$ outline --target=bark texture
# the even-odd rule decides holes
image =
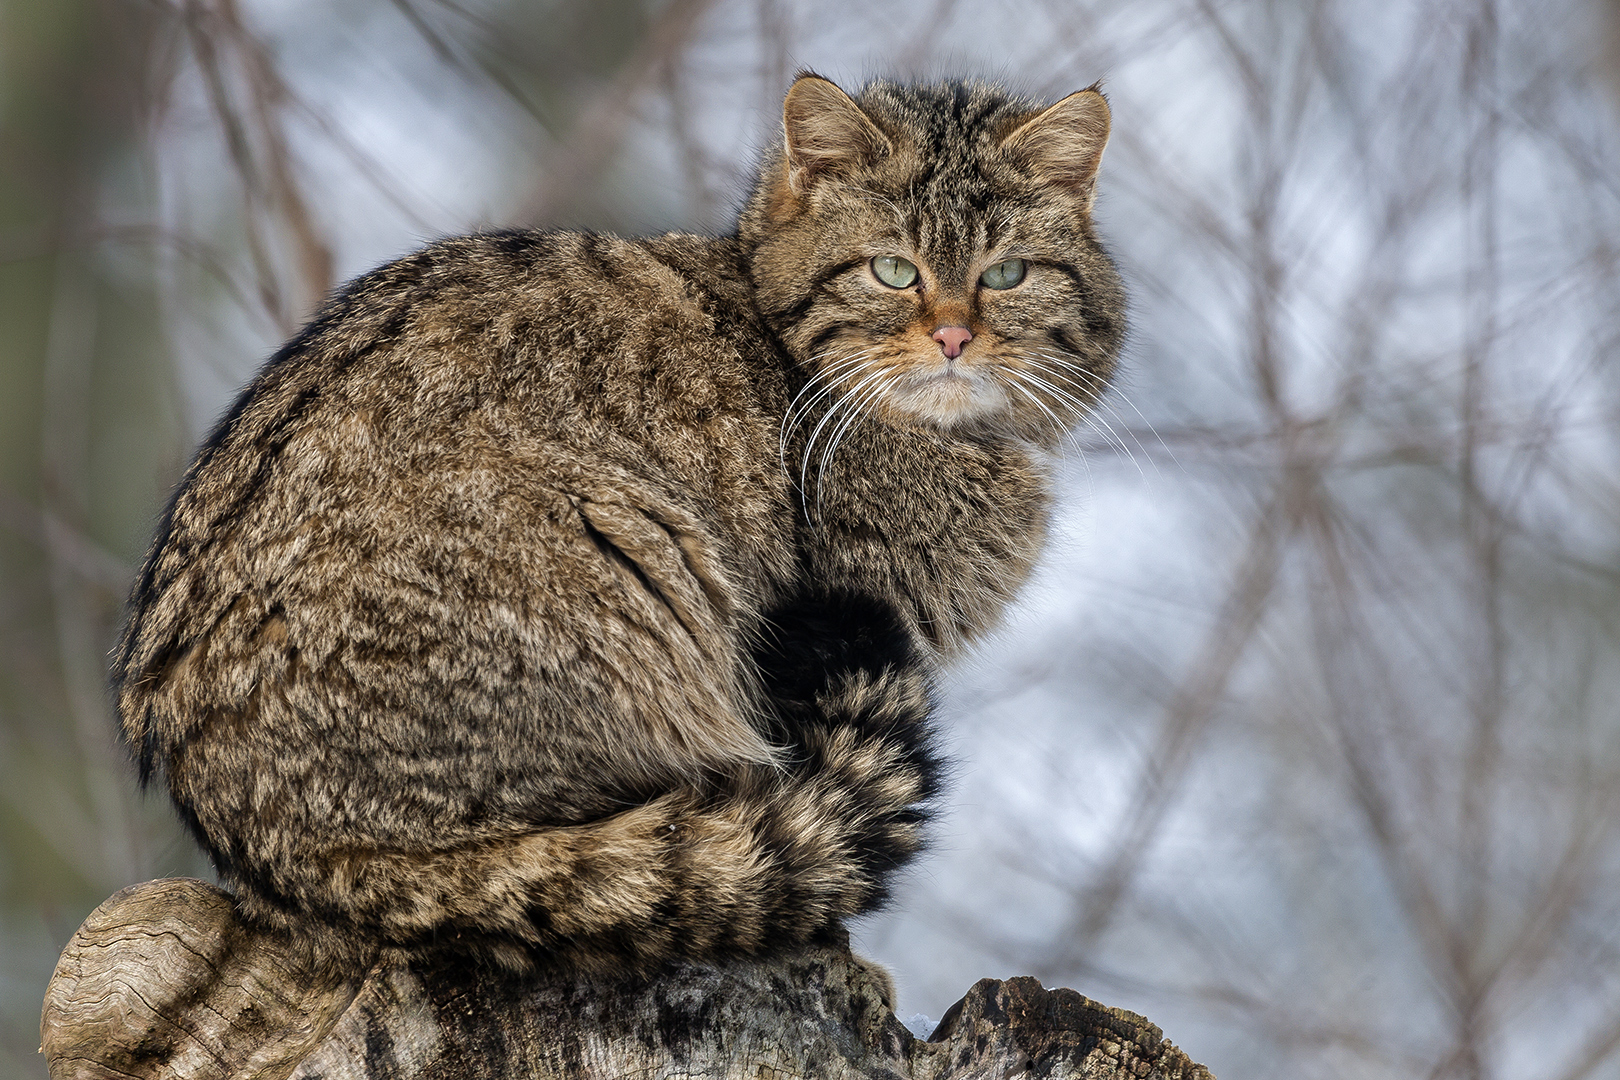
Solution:
[[[375,963],[362,976],[314,969],[285,942],[242,924],[228,895],[200,880],[167,878],[122,890],[92,913],[65,949],[46,992],[41,1043],[53,1080],[252,1078],[324,1080],[665,1077],[752,1078],[983,1078],[1021,1075],[1109,1080],[1214,1080],[1141,1016],[1099,1005],[1070,990],[1043,990],[1034,979],[981,980],[946,1016],[928,1041],[915,1038],[889,1011],[881,980],[839,944],[766,960],[678,966],[652,981],[588,982],[553,974],[519,978],[482,968]]]

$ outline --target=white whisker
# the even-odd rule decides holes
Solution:
[[[1153,424],[1141,411],[1124,391],[1116,385],[1108,384],[1097,375],[1084,368],[1076,367],[1076,371],[1090,380],[1104,391],[1124,402],[1134,412],[1165,451],[1171,462],[1180,468],[1180,464],[1173,452]],[[1108,407],[1128,430],[1129,426],[1110,404]],[[1147,452],[1133,433],[1133,440],[1145,454]]]
[[[818,466],[816,504],[819,517],[825,473],[839,445],[868,408],[882,397],[893,384],[893,380],[880,382],[862,398],[852,405],[846,418],[832,433]],[[881,376],[887,375],[896,369],[892,366],[881,369],[877,374]]]
[[[1075,410],[1082,417],[1090,414],[1093,410],[1092,403],[1053,383],[1042,376],[1060,376],[1038,360],[1025,356],[1024,360],[1032,370],[1026,371],[1013,371],[1013,373],[1025,376],[1032,380],[1061,402]]]
[[[1112,414],[1124,429],[1130,430],[1123,418],[1100,395],[1108,386],[1091,373],[1059,356],[1044,352],[1025,355],[1025,360],[1043,373],[1066,382],[1093,399],[1085,411],[1086,417],[1096,431],[1098,425],[1106,429],[1111,441],[1142,471],[1139,461],[1129,446],[1102,414],[1102,409]],[[1075,375],[1084,375],[1091,379],[1098,389],[1077,386]],[[1152,464],[1152,458],[1132,433],[1132,440]],[[1042,358],[1050,363],[1041,363]]]
[[[1106,439],[1119,448],[1146,480],[1145,472],[1128,445],[1096,411],[1073,395],[1031,371],[1017,373],[1048,393],[1074,407],[1079,413],[1079,418],[1099,434],[1107,433]],[[1046,366],[1026,357],[1027,361],[1038,370],[1048,374],[1061,374],[1052,372]]]
[[[846,355],[835,361],[818,369],[809,379],[790,404],[783,423],[792,421],[796,407],[804,395],[815,389],[818,383],[825,381],[831,384],[840,372],[858,364],[864,358],[878,351],[881,346],[873,346]],[[822,356],[831,355],[835,350],[828,350],[809,359],[812,363]],[[813,405],[815,398],[805,406]]]
[[[864,348],[845,353],[839,359],[817,368],[795,398],[795,401],[812,387],[818,381],[827,377],[829,373],[835,371],[862,356],[869,355],[882,347],[879,343]],[[806,363],[812,365],[823,358],[838,353],[843,350],[835,348],[822,351],[809,357]]]
[[[1054,438],[1060,442],[1068,436],[1069,429],[1043,401],[1031,390],[1020,382],[1006,380],[1017,377],[1016,371],[999,370],[995,373],[1004,380],[1008,386],[1020,392],[1027,398],[1049,418],[1053,426]]]
[[[807,493],[808,475],[808,465],[813,449],[822,431],[841,409],[848,407],[856,396],[867,386],[883,375],[885,368],[875,373],[869,374],[835,401],[816,425],[807,441],[801,461],[799,477],[799,484],[802,502]],[[808,506],[805,506],[807,524],[809,521]]]
[[[1069,437],[1070,429],[1034,392],[1020,382],[1012,382],[1007,384],[1020,391],[1047,415],[1053,423],[1059,443]],[[1076,444],[1074,448],[1079,457],[1087,477],[1088,492],[1095,493],[1095,481],[1088,458],[1083,447]],[[1015,376],[1019,373],[1008,370],[999,373],[1008,376]]]
[[[790,403],[782,422],[779,437],[779,456],[783,470],[787,472],[786,449],[793,432],[803,420],[807,418],[819,402],[835,390],[839,376],[858,366],[872,355],[880,350],[881,346],[873,346],[841,359],[817,371]],[[801,399],[821,382],[826,382],[809,400],[800,404]],[[821,355],[829,355],[834,350],[829,350]]]

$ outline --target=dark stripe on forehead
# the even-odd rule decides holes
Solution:
[[[992,86],[959,82],[928,86],[906,86],[886,81],[872,83],[857,96],[857,101],[888,126],[896,126],[914,138],[921,137],[920,150],[936,152],[972,133],[988,135],[996,120],[1008,115],[1035,112],[1039,107],[1036,103],[1012,97]]]
[[[987,250],[999,245],[1012,228],[1018,218],[1020,209],[1016,203],[1001,200],[998,204],[986,208],[982,218],[983,230],[983,245]]]
[[[916,247],[944,279],[960,278],[969,268],[968,263],[983,253],[1007,226],[999,219],[1031,208],[1003,185],[1013,178],[1002,171],[995,150],[995,135],[1005,121],[1039,109],[1035,103],[1008,96],[997,88],[983,84],[954,82],[922,86],[906,86],[886,81],[870,84],[856,99],[903,144],[909,144],[908,161],[914,164],[903,191],[894,192],[895,201],[904,203],[906,229]]]

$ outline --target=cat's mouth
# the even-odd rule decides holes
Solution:
[[[891,404],[899,410],[947,428],[1007,407],[1005,392],[994,380],[959,363],[947,361],[930,369],[910,372],[896,382],[889,395]]]
[[[981,380],[970,376],[953,363],[948,363],[943,370],[911,376],[916,386],[926,386],[944,383],[959,383],[963,385],[973,385]]]

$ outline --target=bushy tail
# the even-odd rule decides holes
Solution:
[[[929,678],[896,618],[883,605],[857,599],[820,597],[779,610],[757,658],[769,690],[775,739],[788,748],[786,767],[750,766],[700,787],[675,790],[600,821],[491,839],[435,853],[360,853],[338,864],[319,890],[329,901],[291,910],[240,881],[248,915],[307,930],[311,907],[333,941],[401,949],[483,953],[515,966],[554,961],[585,971],[650,970],[671,959],[750,954],[806,942],[848,917],[874,909],[884,901],[892,874],[919,851],[928,801],[938,790],[941,769],[929,740]]]

